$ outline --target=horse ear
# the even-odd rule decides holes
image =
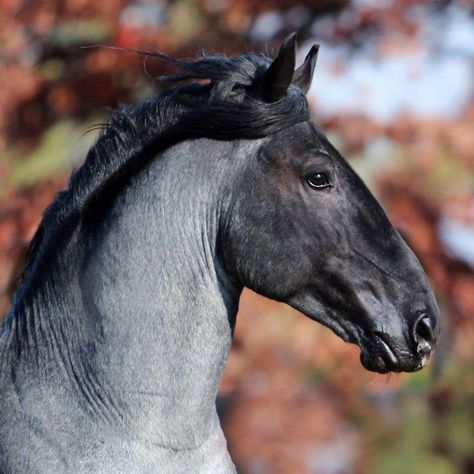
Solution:
[[[312,81],[313,76],[318,54],[319,48],[319,43],[312,46],[303,63],[295,72],[293,82],[303,90],[305,94],[309,91]]]
[[[275,102],[285,95],[293,77],[295,67],[296,47],[296,34],[294,31],[284,39],[277,56],[265,73],[262,79],[261,86],[265,101],[270,102]]]

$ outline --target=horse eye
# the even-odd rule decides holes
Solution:
[[[323,172],[318,172],[313,174],[312,174],[307,177],[306,180],[311,187],[320,189],[328,187],[332,185],[330,180],[327,174]]]

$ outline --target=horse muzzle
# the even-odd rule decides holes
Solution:
[[[412,327],[408,333],[408,337],[396,337],[388,331],[374,331],[370,337],[366,338],[360,343],[361,351],[361,363],[368,370],[380,373],[395,372],[411,372],[419,370],[426,366],[436,346],[439,334],[437,319],[432,318],[425,312],[419,314]]]

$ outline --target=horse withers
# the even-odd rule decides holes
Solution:
[[[439,339],[439,313],[432,290],[419,263],[362,181],[310,120],[305,94],[311,84],[318,48],[313,47],[302,65],[295,71],[295,35],[288,36],[275,60],[253,54],[235,57],[206,56],[191,62],[152,53],[178,67],[174,86],[146,102],[115,111],[84,163],[47,210],[30,247],[22,281],[0,331],[0,473],[81,473],[228,473],[235,472],[216,413],[215,399],[232,338],[239,297],[244,287],[288,304],[330,328],[344,340],[360,346],[362,365],[376,372],[421,370]]]

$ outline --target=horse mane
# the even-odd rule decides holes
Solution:
[[[263,100],[259,88],[259,81],[273,60],[263,55],[253,54],[233,57],[204,55],[195,60],[180,60],[157,52],[145,53],[168,62],[177,68],[177,74],[163,78],[173,86],[149,100],[134,106],[120,106],[101,127],[101,132],[96,142],[90,149],[82,166],[72,174],[67,188],[59,192],[50,206],[45,210],[40,224],[28,248],[19,286],[15,296],[16,302],[38,284],[39,273],[46,268],[59,244],[81,223],[106,205],[107,199],[113,199],[129,178],[159,152],[174,144],[187,139],[204,137],[223,140],[260,138],[309,119],[308,105],[303,91],[293,83],[279,101],[270,103]]]

